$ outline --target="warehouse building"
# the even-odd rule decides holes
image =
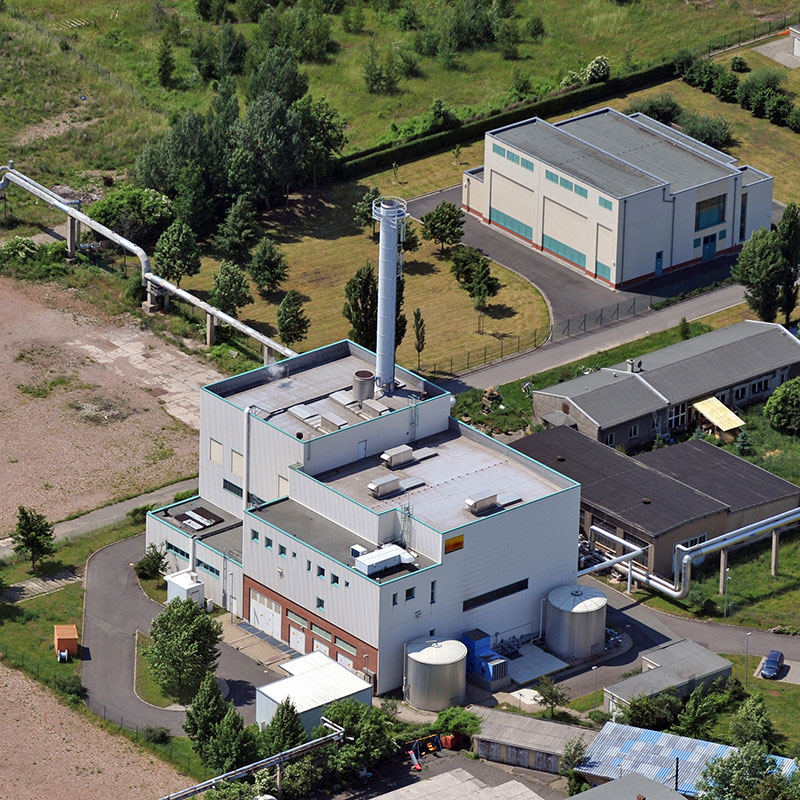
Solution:
[[[465,172],[462,187],[462,206],[488,223],[613,287],[621,287],[735,250],[757,229],[771,226],[772,177],[750,166],[737,166],[736,159],[639,113],[627,116],[609,107],[552,124],[537,117],[486,133],[484,165]]]
[[[319,651],[368,679],[381,694],[403,684],[404,644],[421,638],[460,638],[462,633],[478,627],[497,635],[531,636],[540,632],[542,601],[553,587],[575,582],[579,489],[575,482],[450,417],[451,393],[397,366],[397,387],[389,393],[375,387],[375,355],[347,340],[206,386],[201,405],[199,497],[148,513],[147,543],[164,544],[178,566],[196,569],[212,597],[262,631],[300,653]]]
[[[707,442],[693,439],[632,458],[565,426],[560,426],[516,440],[511,446],[533,459],[566,475],[581,484],[580,534],[596,548],[609,550],[613,555],[622,555],[622,547],[589,530],[593,526],[600,527],[642,548],[645,552],[635,560],[642,567],[666,578],[674,575],[677,545],[692,546],[768,517],[796,508],[800,503],[800,487]]]
[[[764,400],[782,383],[800,375],[800,340],[779,324],[748,320],[680,342],[613,366],[598,369],[532,393],[535,421],[547,425],[567,425],[605,444],[634,450],[650,444],[657,436],[668,437],[671,433],[700,425],[725,434],[744,423],[731,419],[730,411]]]

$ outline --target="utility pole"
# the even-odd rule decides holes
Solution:
[[[596,702],[597,688],[597,683],[598,665],[592,666],[592,670],[594,674],[594,685],[593,704],[593,708],[596,708],[597,704]]]
[[[748,684],[749,670],[749,647],[750,637],[752,634],[752,632],[748,632],[745,637],[746,641],[746,652],[745,671],[745,675],[744,686],[746,690]]]

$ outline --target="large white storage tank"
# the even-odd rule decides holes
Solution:
[[[405,683],[405,700],[412,706],[419,709],[431,711],[440,711],[453,705],[463,705],[465,697],[467,648],[463,643],[455,640],[428,640],[409,641],[406,646]]]
[[[566,585],[552,589],[548,595],[545,632],[547,646],[554,654],[566,660],[581,660],[601,654],[604,648],[607,601],[605,596],[600,590],[580,585]]]

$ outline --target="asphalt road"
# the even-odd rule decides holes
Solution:
[[[82,644],[83,648],[82,681],[87,691],[88,702],[94,711],[129,728],[164,725],[173,733],[182,735],[183,712],[156,708],[139,700],[134,691],[135,630],[149,631],[151,621],[162,610],[162,606],[146,597],[139,586],[131,565],[143,555],[145,546],[143,534],[99,550],[89,559],[85,579],[86,593]],[[247,724],[255,722],[255,687],[276,680],[277,676],[247,656],[227,645],[221,643],[219,664],[216,675],[228,682],[230,697]]]

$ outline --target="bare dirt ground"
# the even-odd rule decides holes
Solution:
[[[3,312],[0,316],[0,486],[0,538],[13,527],[17,505],[33,506],[53,521],[194,474],[197,467],[197,431],[199,424],[199,386],[221,376],[137,325],[132,317],[102,319],[94,309],[68,291],[49,285],[36,285],[0,279]]]
[[[95,119],[76,119],[76,111],[65,111],[59,114],[27,127],[18,134],[13,144],[18,147],[23,146],[35,141],[62,135],[71,129],[83,129],[94,123]]]
[[[57,797],[79,797],[83,800],[107,800],[113,798],[152,800],[190,785],[194,782],[118,735],[114,735],[94,725],[75,711],[63,705],[45,689],[23,674],[0,663],[0,741],[5,742],[0,770],[0,796],[10,799],[47,800]]]

